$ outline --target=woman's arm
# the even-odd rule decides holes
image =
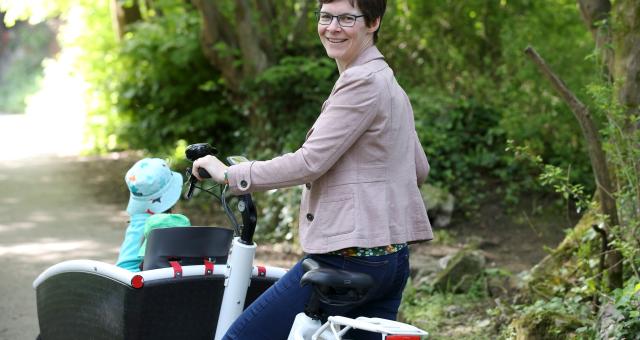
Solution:
[[[376,84],[375,75],[371,74],[352,73],[347,71],[339,79],[327,105],[314,124],[313,131],[302,146],[296,152],[283,155],[267,161],[257,161],[249,163],[242,163],[228,168],[228,180],[232,192],[239,193],[273,189],[297,185],[313,181],[329,170],[336,162],[355,142],[366,131],[373,121],[378,111],[377,106],[382,84]]]

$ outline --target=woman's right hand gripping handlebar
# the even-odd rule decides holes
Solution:
[[[211,155],[207,155],[198,159],[193,162],[192,170],[192,174],[199,180],[203,179],[198,172],[201,168],[207,171],[215,182],[221,184],[225,184],[225,173],[228,167],[216,157]]]

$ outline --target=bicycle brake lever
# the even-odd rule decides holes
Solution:
[[[188,181],[189,183],[189,187],[187,192],[184,196],[184,200],[189,200],[191,198],[196,187],[195,185],[198,181],[198,180],[192,173],[192,168],[187,168],[186,171],[189,175]],[[199,167],[198,172],[201,178],[211,178],[210,174],[204,169]]]
[[[195,185],[198,180],[191,172],[191,168],[187,168],[187,172],[189,175],[188,179],[189,185],[187,192],[184,196],[184,199],[187,200],[191,199],[192,196],[195,189]]]

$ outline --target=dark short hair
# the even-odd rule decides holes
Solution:
[[[381,22],[386,9],[386,0],[348,0],[351,6],[359,8],[364,16],[365,24],[370,28],[375,19],[380,18]],[[320,9],[323,4],[334,2],[334,0],[318,0],[319,5]],[[377,42],[380,25],[373,35],[374,43]]]

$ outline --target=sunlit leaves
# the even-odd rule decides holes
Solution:
[[[38,23],[50,17],[56,16],[65,13],[76,3],[80,2],[81,0],[4,0],[0,0],[0,11],[6,12],[5,23],[9,26],[13,26],[17,20],[23,21],[27,20],[31,23]]]

